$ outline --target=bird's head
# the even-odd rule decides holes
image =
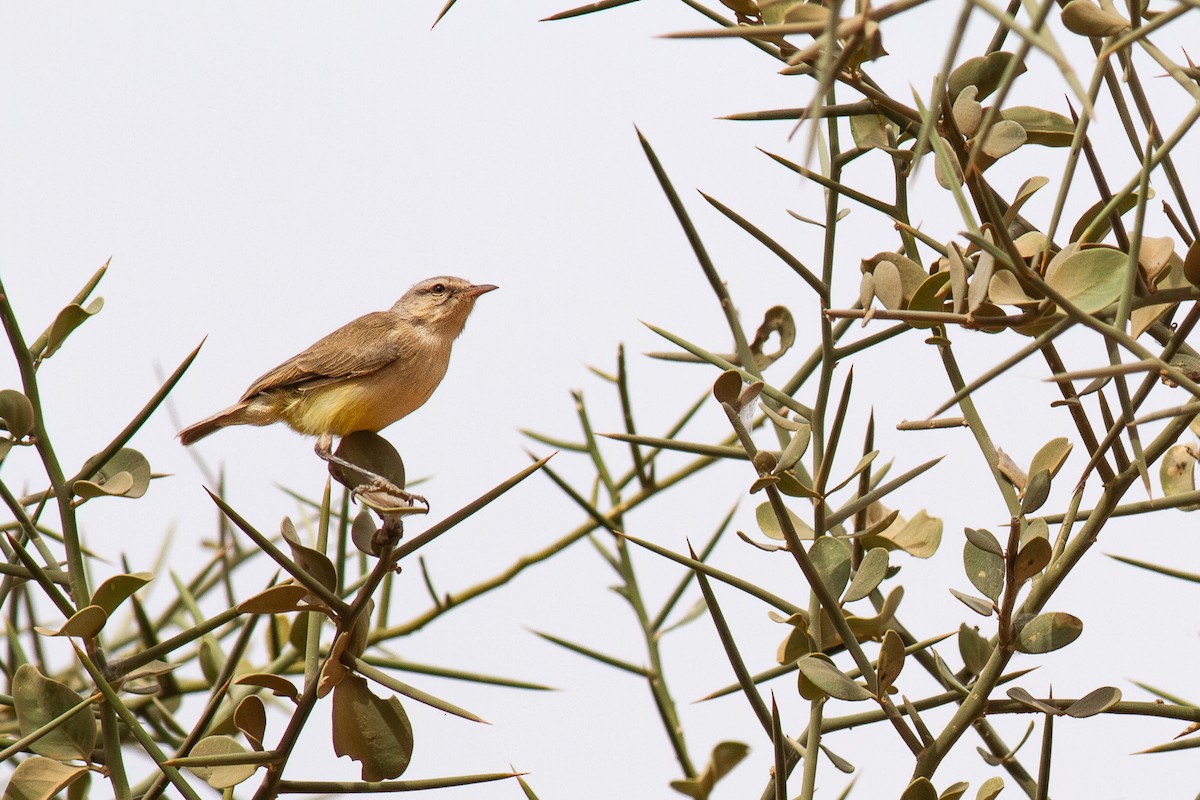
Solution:
[[[461,332],[477,298],[481,295],[499,287],[488,284],[476,285],[462,278],[450,276],[439,276],[422,281],[411,287],[396,303],[392,310],[402,313],[412,323],[451,333],[455,337]]]

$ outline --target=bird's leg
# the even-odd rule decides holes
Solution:
[[[413,506],[418,502],[429,508],[429,502],[422,496],[403,490],[387,478],[344,459],[334,453],[332,449],[332,434],[323,434],[318,437],[314,450],[318,457],[330,464],[338,466],[369,479],[369,483],[361,483],[354,491],[359,492],[362,487],[383,492],[399,498]]]

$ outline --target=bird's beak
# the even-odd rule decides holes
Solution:
[[[473,285],[461,292],[462,297],[474,298],[491,291],[500,288],[496,285],[484,284],[482,285]]]

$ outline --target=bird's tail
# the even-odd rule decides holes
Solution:
[[[183,446],[189,446],[203,438],[227,426],[242,424],[255,424],[246,418],[247,404],[241,403],[225,409],[209,417],[191,425],[179,432],[178,436]]]

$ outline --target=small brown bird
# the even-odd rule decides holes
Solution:
[[[377,432],[422,406],[445,376],[454,340],[459,336],[478,297],[499,287],[487,284],[475,285],[459,277],[442,276],[416,283],[389,310],[367,314],[345,325],[256,380],[236,404],[182,430],[178,435],[185,447],[229,425],[264,425],[281,421],[302,434],[317,436],[316,452],[327,461],[331,459],[332,439],[358,431]]]

